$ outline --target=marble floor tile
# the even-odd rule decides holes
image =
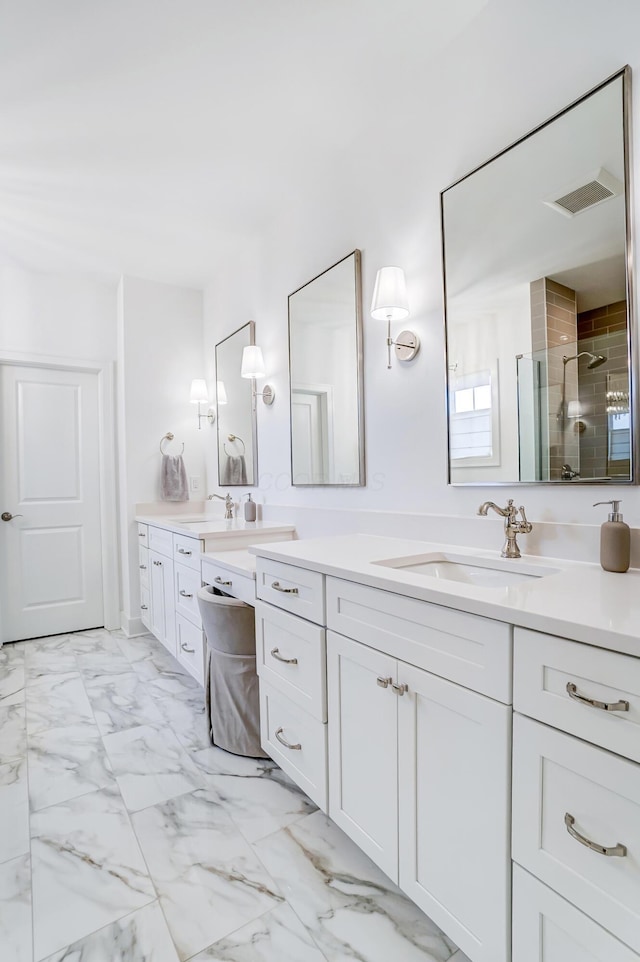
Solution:
[[[330,962],[352,958],[375,962],[384,962],[396,958],[406,962],[447,962],[456,948],[440,931],[371,861],[338,827],[319,811],[254,844],[255,850],[322,952]]]
[[[71,637],[71,644],[73,651],[77,654],[81,654],[95,652],[111,652],[121,654],[116,632],[110,632],[103,629],[95,629],[74,633]]]
[[[31,818],[32,873],[35,959],[42,959],[155,900],[156,894],[120,795],[114,790],[105,789],[75,798],[33,814]]]
[[[178,956],[163,915],[158,903],[154,902],[57,952],[42,962],[178,962]]]
[[[92,710],[80,675],[76,671],[63,674],[54,674],[40,678],[26,687],[26,715],[27,731],[29,735],[52,728],[86,724],[93,726],[95,722]]]
[[[117,642],[122,652],[141,679],[148,681],[160,679],[166,675],[180,671],[177,661],[169,653],[152,635],[147,635],[128,639],[118,638]]]
[[[14,644],[5,644],[0,649],[0,706],[5,699],[14,696],[25,689],[25,669],[24,648],[19,648]]]
[[[28,762],[29,768],[29,799],[32,812],[96,790],[116,785],[97,726],[77,725],[50,729],[29,736]]]
[[[103,735],[147,724],[159,727],[166,724],[156,701],[150,696],[145,685],[127,662],[127,671],[120,674],[109,674],[90,679],[85,679],[85,687],[94,712],[97,725]]]
[[[0,865],[0,943],[3,962],[32,962],[32,928],[30,870],[30,860],[28,855],[24,855]]]
[[[204,691],[199,685],[197,690],[181,697],[166,696],[157,700],[159,708],[170,730],[174,732],[182,746],[190,753],[201,751],[212,746],[209,734],[209,722],[204,703]]]
[[[26,733],[25,694],[23,689],[0,701],[0,763],[4,763],[14,758],[26,755],[27,746]]]
[[[29,852],[29,815],[27,769],[26,759],[22,758],[0,765],[0,863],[13,859]]]
[[[214,789],[219,800],[243,835],[252,842],[284,827],[315,811],[317,807],[271,759],[253,759],[236,756],[215,747],[193,753],[193,761],[208,776],[208,782]]]
[[[204,783],[204,777],[195,766],[172,732],[165,729],[161,731],[150,726],[142,726],[104,736],[103,741],[125,802],[130,811],[136,811],[202,787]]]
[[[70,635],[60,635],[47,638],[35,639],[25,643],[25,665],[27,681],[32,682],[53,674],[62,674],[76,671],[76,661]]]
[[[211,946],[192,958],[190,962],[276,962],[325,962],[325,957],[315,944],[303,925],[288,904],[283,904]]]
[[[132,821],[160,898],[160,902],[181,959],[187,959],[283,902],[274,884],[248,843],[235,828],[212,792],[201,790],[134,814]]]
[[[131,670],[130,664],[118,649],[114,651],[86,651],[76,655],[76,660],[79,672],[85,681],[109,675],[117,675],[125,673]]]

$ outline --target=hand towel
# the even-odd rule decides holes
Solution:
[[[247,484],[247,480],[246,463],[244,455],[238,456],[227,456],[223,470],[222,485],[242,485]]]
[[[165,455],[162,456],[161,477],[161,496],[162,500],[171,501],[185,501],[189,500],[186,470],[182,456]]]

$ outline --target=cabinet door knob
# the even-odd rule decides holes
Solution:
[[[282,663],[292,665],[298,665],[298,660],[296,657],[292,658],[285,658],[279,654],[279,650],[276,646],[276,648],[271,649],[270,655],[277,660]]]
[[[397,695],[402,696],[408,691],[408,686],[406,683],[400,684],[395,684],[395,683],[391,685],[393,690]]]
[[[186,643],[181,643],[181,649],[186,652],[189,653],[195,653],[195,649],[187,646]]]
[[[217,584],[224,586],[232,586],[232,581],[224,581],[220,576],[216,576],[214,579],[214,583]]]
[[[148,610],[148,606],[143,604],[141,606],[141,610]]]
[[[392,677],[386,677],[378,676],[376,680],[377,685],[382,688],[387,688],[392,682]]]
[[[192,551],[191,550],[187,550],[180,547],[177,547],[177,552],[183,555],[191,556],[192,555]]]
[[[190,598],[194,597],[192,593],[188,593],[184,590],[182,588],[179,592],[179,596],[186,598]]]
[[[584,704],[597,709],[610,712],[623,711],[628,712],[630,708],[629,702],[625,700],[620,700],[614,703],[609,703],[596,700],[579,694],[575,683],[568,682],[566,686],[566,690],[571,698]]]
[[[563,818],[568,832],[573,838],[588,848],[602,855],[616,857],[624,857],[628,854],[626,846],[620,843],[611,847],[604,847],[592,841],[585,836],[579,833],[574,827],[575,819],[568,811]]]
[[[299,593],[299,588],[283,588],[277,580],[271,584],[272,589],[280,592],[289,594],[298,595]]]
[[[301,749],[302,747],[300,743],[292,744],[287,741],[282,735],[284,729],[281,727],[275,731],[275,736],[278,741],[285,747],[290,750],[296,751]]]

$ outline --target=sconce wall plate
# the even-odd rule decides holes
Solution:
[[[407,362],[413,360],[419,351],[420,343],[418,336],[414,333],[405,329],[399,334],[397,339],[394,343],[396,357],[401,361]]]
[[[268,406],[272,405],[275,399],[275,391],[271,385],[267,384],[264,387],[262,392],[257,392],[262,398],[264,404]]]

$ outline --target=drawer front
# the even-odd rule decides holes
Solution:
[[[177,660],[204,686],[204,656],[205,650],[203,633],[202,629],[198,627],[181,615],[177,614],[176,619]]]
[[[511,704],[512,627],[504,623],[398,595],[394,593],[333,578],[327,578],[327,627],[395,657],[507,704]]]
[[[173,534],[173,557],[176,562],[200,571],[202,544],[199,539]]]
[[[610,962],[640,962],[640,956],[621,943],[608,932],[550,889],[516,865],[513,872],[513,962]]]
[[[327,721],[326,690],[326,650],[325,629],[259,601],[256,605],[256,647],[258,675],[284,694],[293,702],[322,722]]]
[[[148,547],[149,542],[148,535],[148,526],[142,523],[138,523],[137,526],[138,543],[143,546]]]
[[[521,713],[534,717],[634,760],[640,762],[640,659],[516,627],[514,635],[514,708]]]
[[[173,537],[171,533],[161,528],[152,526],[148,526],[148,540],[149,548],[169,558],[172,558]]]
[[[256,593],[257,597],[285,610],[289,611],[317,624],[325,626],[324,576],[320,573],[258,557],[256,569]]]
[[[146,586],[149,584],[149,550],[145,547],[139,546],[139,568],[140,584]]]
[[[140,589],[140,598],[141,620],[144,625],[151,631],[150,599],[150,590],[148,585],[141,584]]]
[[[198,604],[197,594],[201,584],[200,572],[181,564],[174,564],[175,611],[195,624],[200,629],[202,625]]]
[[[573,737],[516,714],[514,720],[513,777],[513,858],[519,863],[634,950],[640,953],[640,766]],[[575,833],[594,844],[607,848],[608,855],[594,850],[575,837]]]
[[[262,747],[323,811],[327,812],[327,726],[311,716],[266,683],[260,679],[261,733]],[[292,748],[286,747],[282,742],[287,742]]]
[[[255,579],[251,577],[246,577],[216,564],[207,559],[202,558],[202,579],[203,583],[215,586],[224,592],[243,601],[248,604],[254,606],[256,601],[255,592]]]

